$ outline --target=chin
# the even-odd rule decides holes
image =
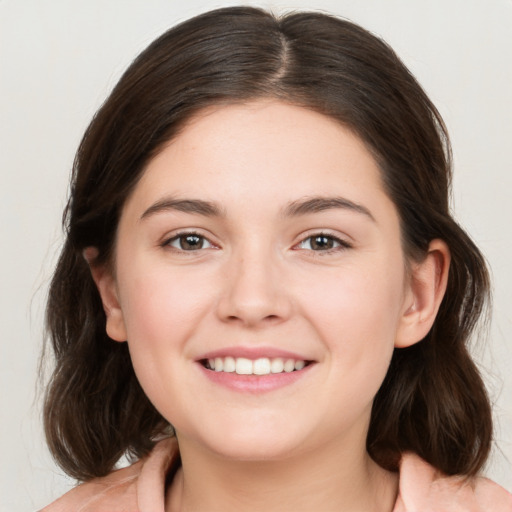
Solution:
[[[301,436],[290,428],[290,422],[287,429],[280,425],[273,425],[251,422],[245,422],[244,425],[208,424],[208,431],[185,436],[194,439],[196,445],[198,444],[220,457],[233,460],[248,461],[258,461],[281,460],[288,458],[293,453],[303,448],[306,436]],[[179,440],[180,434],[178,429],[177,434]]]
[[[222,446],[212,446],[212,448],[218,456],[228,459],[233,460],[252,462],[274,461],[283,460],[290,457],[298,448],[297,443],[279,442],[279,440],[262,437],[257,438],[245,439],[243,437],[235,442],[224,443]]]

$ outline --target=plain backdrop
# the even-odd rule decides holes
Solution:
[[[43,440],[40,416],[40,390],[37,383],[37,363],[42,344],[44,305],[48,282],[61,242],[60,218],[67,191],[68,175],[76,148],[87,124],[126,66],[149,42],[173,24],[198,13],[235,2],[152,0],[0,0],[0,340],[0,414],[1,469],[0,510],[16,512],[35,510],[53,500],[73,485],[51,461]],[[453,207],[457,218],[477,242],[488,259],[493,272],[495,304],[494,315],[486,344],[474,349],[495,403],[496,447],[486,473],[511,491],[512,487],[512,273],[511,269],[512,241],[512,155],[512,0],[278,0],[251,3],[281,12],[291,9],[326,10],[358,22],[389,42],[421,82],[447,122],[454,148],[455,168]]]

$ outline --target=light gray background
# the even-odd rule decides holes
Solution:
[[[154,0],[0,0],[0,287],[0,419],[1,465],[0,509],[13,512],[38,509],[64,492],[73,484],[52,463],[43,442],[40,418],[40,400],[36,391],[36,372],[42,337],[42,320],[48,280],[60,245],[60,217],[66,194],[68,175],[75,149],[88,122],[132,58],[158,35],[173,24],[200,12],[235,2]],[[455,158],[454,209],[459,220],[482,248],[494,270],[495,310],[487,347],[474,352],[483,366],[495,405],[497,448],[486,473],[508,489],[512,489],[512,316],[511,225],[512,155],[512,0],[296,0],[288,2],[252,2],[279,12],[291,8],[327,10],[349,18],[380,35],[390,43],[417,76],[445,118],[452,137]]]

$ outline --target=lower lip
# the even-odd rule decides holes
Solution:
[[[275,390],[294,384],[309,373],[314,364],[312,363],[300,370],[291,372],[284,372],[276,374],[258,375],[240,375],[234,372],[217,372],[207,369],[201,363],[197,363],[204,374],[210,381],[235,391],[250,393],[263,393]]]

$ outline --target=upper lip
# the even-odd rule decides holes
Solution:
[[[310,361],[310,359],[294,352],[280,349],[273,347],[246,347],[241,346],[237,347],[229,347],[217,349],[206,353],[199,357],[198,361],[210,359],[230,357],[237,358],[246,358],[252,360],[256,360],[262,358],[267,358],[271,359],[276,358]]]

